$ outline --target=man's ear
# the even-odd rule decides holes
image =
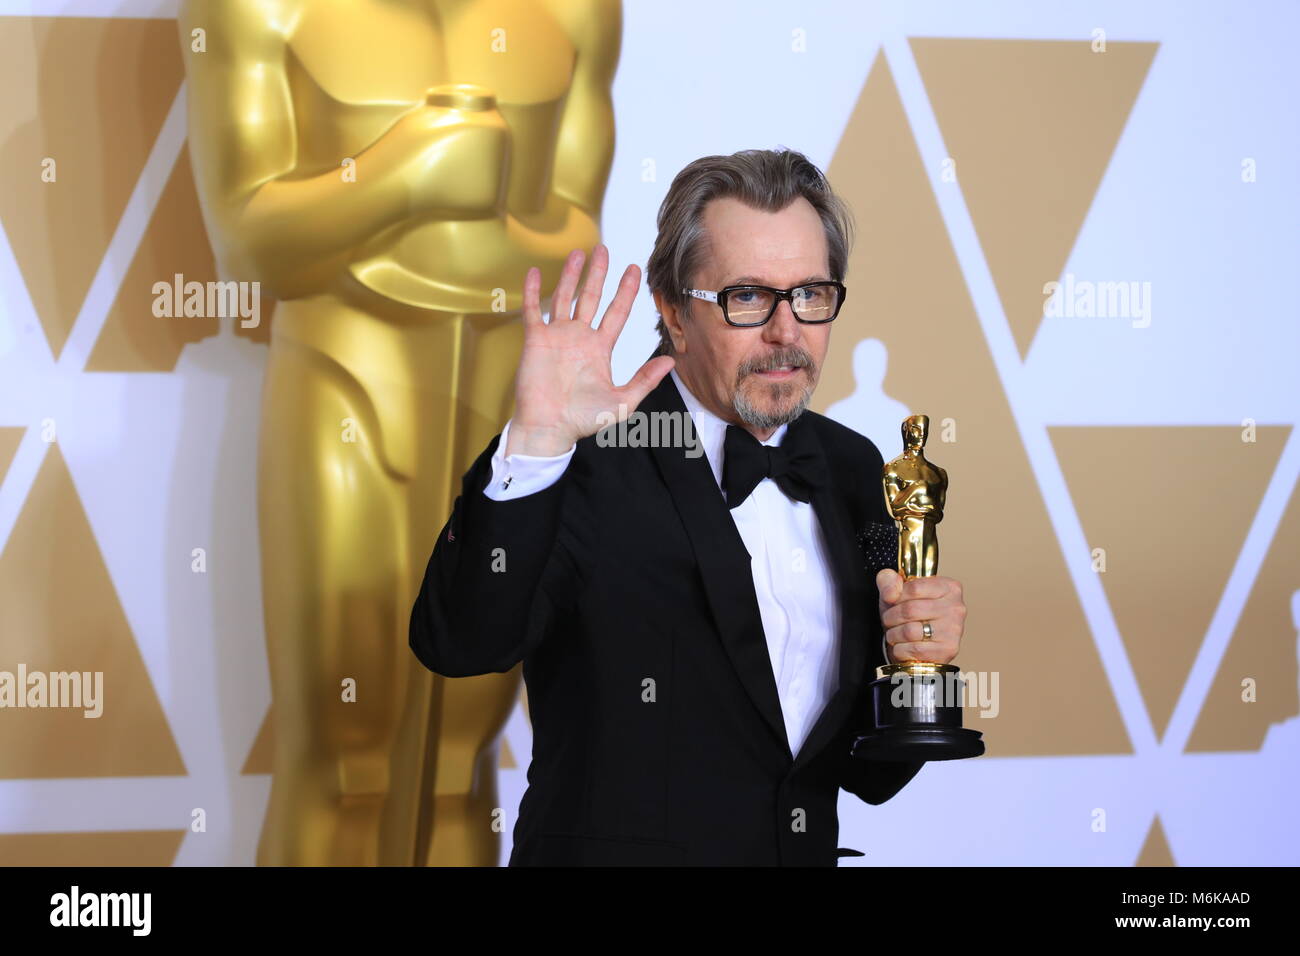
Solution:
[[[678,307],[666,302],[661,291],[653,294],[655,306],[663,320],[677,353],[684,353],[686,349],[685,337],[681,322],[682,312]]]

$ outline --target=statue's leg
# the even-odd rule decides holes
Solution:
[[[516,807],[499,807],[497,780],[500,734],[520,694],[520,668],[505,674],[439,681],[431,718],[438,742],[436,761],[424,795],[432,802],[432,827],[421,840],[422,858],[430,865],[464,864],[497,865],[500,852],[500,838],[493,826],[512,827]],[[461,323],[459,357],[449,457],[428,461],[429,469],[441,469],[452,483],[451,494],[428,503],[434,510],[416,528],[429,528],[433,534],[414,534],[420,577],[433,545],[433,537],[446,521],[465,472],[512,414],[514,379],[522,349],[522,319],[498,314],[455,317]],[[528,754],[515,754],[516,760],[527,761]]]
[[[922,574],[926,576],[933,576],[938,574],[938,538],[935,523],[925,519],[922,523]]]
[[[924,573],[924,520],[915,518],[907,517],[902,520],[904,532],[900,537],[900,566],[904,578],[909,580]]]
[[[273,333],[264,387],[259,457],[259,509],[264,610],[274,709],[274,772],[270,802],[258,854],[259,864],[340,865],[413,863],[416,822],[414,807],[394,814],[388,798],[395,784],[395,742],[412,706],[428,705],[409,695],[410,652],[405,638],[410,606],[405,574],[408,550],[405,482],[386,469],[376,449],[380,423],[368,394],[345,368],[317,350]],[[275,322],[290,322],[297,303],[282,303]]]
[[[519,672],[450,680],[428,673],[408,649],[409,615],[431,551],[470,464],[510,414],[523,329],[517,316],[421,316],[427,321],[393,324],[337,299],[318,297],[279,306],[264,396],[260,501],[267,628],[276,716],[276,771],[259,862],[496,864],[501,847],[495,830],[497,739],[519,692]],[[335,709],[339,669],[357,677],[358,699],[341,724],[325,718]],[[384,699],[363,698],[364,685],[384,687]]]

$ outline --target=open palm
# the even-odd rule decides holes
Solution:
[[[576,441],[629,414],[675,365],[672,356],[659,356],[648,360],[624,386],[613,384],[610,356],[627,319],[640,284],[640,269],[634,264],[627,267],[598,327],[592,327],[608,268],[608,249],[603,245],[596,245],[586,282],[574,308],[574,295],[585,257],[580,249],[569,253],[553,297],[550,323],[543,321],[540,303],[540,269],[530,268],[525,279],[523,314],[524,342],[516,383],[516,411],[511,424],[507,454],[520,453],[553,457],[568,450]]]

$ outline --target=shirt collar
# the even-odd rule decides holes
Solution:
[[[724,445],[728,423],[704,407],[685,385],[674,368],[669,372],[691,417],[693,426],[719,487],[722,488],[722,476]],[[763,445],[779,446],[788,426],[783,423]]]

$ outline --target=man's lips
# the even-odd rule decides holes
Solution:
[[[785,379],[792,377],[803,370],[803,366],[794,366],[786,365],[774,369],[757,371],[755,374],[765,378],[778,380]]]

